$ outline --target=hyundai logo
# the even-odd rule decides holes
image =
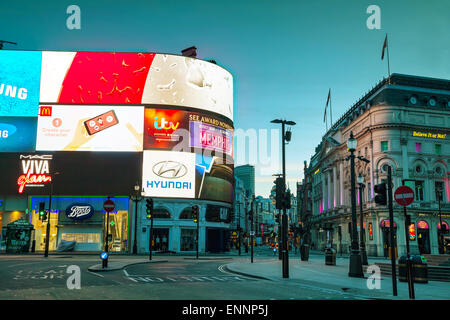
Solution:
[[[187,173],[187,167],[184,165],[178,162],[172,161],[161,161],[163,162],[156,163],[153,167],[152,169],[154,174],[162,178],[171,179],[177,179],[182,177],[186,175]]]

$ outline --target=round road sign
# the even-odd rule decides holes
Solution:
[[[394,194],[394,198],[397,203],[402,206],[407,206],[411,204],[414,200],[414,192],[410,187],[406,186],[400,186],[395,190]]]
[[[108,199],[104,203],[104,210],[107,212],[111,212],[115,209],[115,205],[113,201]]]

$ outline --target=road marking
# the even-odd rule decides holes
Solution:
[[[100,274],[94,272],[88,271],[89,273],[100,277],[104,278],[104,276]]]

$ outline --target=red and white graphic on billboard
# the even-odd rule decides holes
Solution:
[[[173,105],[200,109],[220,114],[232,120],[233,116],[233,78],[229,72],[213,63],[193,58],[173,55],[149,53],[113,52],[63,52],[43,51],[42,58],[40,97],[39,101],[43,103],[106,104],[134,104]]]
[[[41,90],[40,101],[64,103],[91,104],[97,103],[106,104],[141,104],[144,88],[149,70],[155,55],[154,53],[85,52],[68,53],[64,52],[43,52],[41,84],[43,83]]]

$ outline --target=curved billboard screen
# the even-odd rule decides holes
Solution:
[[[174,105],[199,109],[220,114],[232,120],[233,116],[233,78],[229,72],[215,64],[201,60],[182,56],[150,53],[112,52],[59,52],[43,51],[42,56],[42,65],[40,95],[40,101],[44,103],[103,104],[141,104]]]
[[[229,72],[213,63],[189,57],[144,52],[76,52],[38,51],[0,51],[0,152],[13,154],[1,165],[14,169],[13,181],[5,181],[6,193],[17,192],[19,180],[23,182],[18,193],[39,194],[48,186],[44,183],[32,183],[37,179],[51,178],[52,170],[58,171],[58,181],[64,181],[64,186],[59,189],[72,194],[101,193],[107,190],[125,195],[134,188],[136,181],[141,182],[147,197],[200,199],[227,202],[233,202],[233,78]],[[130,179],[108,180],[105,175],[125,174],[124,156],[131,161],[126,164]],[[51,164],[51,168],[42,173],[44,160]],[[20,159],[20,172],[15,172],[19,162]],[[52,160],[39,158],[49,156]]]

